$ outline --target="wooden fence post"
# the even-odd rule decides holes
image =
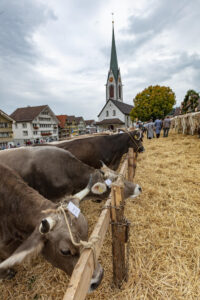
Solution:
[[[123,189],[124,187],[120,184],[114,184],[112,185],[111,212],[112,235],[112,243],[113,265],[113,282],[116,287],[120,288],[120,287],[122,283],[126,278],[125,252],[125,236],[126,228],[124,225],[124,208]]]
[[[129,148],[128,155],[128,179],[129,181],[133,181],[134,175],[135,177],[136,165],[136,161],[137,155],[133,150],[133,148]]]

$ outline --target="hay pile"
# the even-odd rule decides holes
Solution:
[[[107,235],[101,254],[100,260],[105,270],[105,274],[102,284],[97,291],[87,297],[87,300],[116,299],[125,299],[129,300],[136,299],[177,299],[200,299],[200,154],[200,140],[195,136],[184,136],[170,133],[170,137],[144,141],[146,152],[139,156],[136,173],[135,181],[143,187],[143,194],[133,201],[127,200],[125,214],[132,224],[130,238],[131,250],[129,265],[129,281],[123,285],[121,290],[111,288],[112,278],[111,245],[110,231]],[[32,268],[25,264],[18,268],[18,273],[13,280],[0,283],[0,299],[53,299],[62,299],[68,283],[68,279],[62,271],[57,270],[40,258],[33,262]],[[91,228],[96,222],[101,204],[89,201],[82,204],[82,211],[87,215]]]

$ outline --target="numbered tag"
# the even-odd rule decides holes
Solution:
[[[67,207],[70,213],[71,212],[77,219],[80,213],[80,209],[70,201]]]
[[[106,179],[105,182],[108,187],[111,187],[112,181],[110,179]]]

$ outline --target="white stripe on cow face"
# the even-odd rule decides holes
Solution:
[[[0,266],[0,270],[11,268],[16,265],[17,265],[21,263],[26,259],[38,254],[42,250],[43,246],[43,244],[41,241],[39,244],[32,248],[27,250],[24,250],[18,253],[12,255],[1,263]]]

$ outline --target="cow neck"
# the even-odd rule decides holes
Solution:
[[[12,203],[11,202],[9,207],[7,207],[10,216],[13,216],[14,222],[17,227],[28,228],[33,228],[33,230],[38,223],[38,220],[42,219],[44,215],[42,212],[43,210],[56,208],[56,204],[55,204],[50,201],[46,199],[36,191],[28,186],[28,185],[21,180],[18,184],[15,185],[14,190],[15,198],[14,196],[14,200]],[[13,189],[12,192],[13,194]]]
[[[107,136],[109,137],[108,142],[110,143],[111,147],[110,157],[107,156],[108,161],[105,161],[106,164],[107,162],[109,166],[115,170],[117,169],[120,163],[120,160],[123,154],[127,153],[128,149],[128,136],[124,134],[118,134],[120,135]],[[113,143],[111,142],[114,141]]]

